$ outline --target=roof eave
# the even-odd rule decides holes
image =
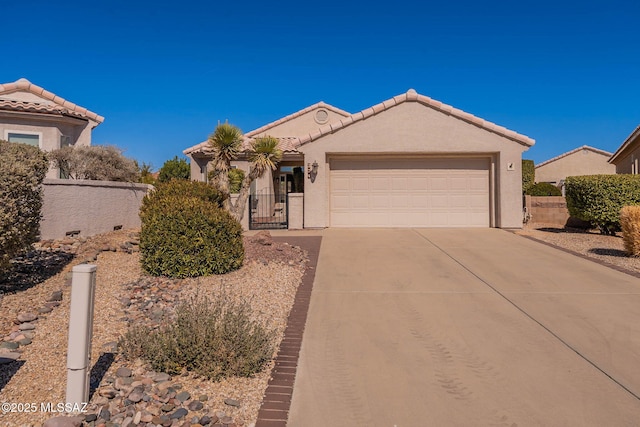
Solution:
[[[621,157],[624,152],[628,151],[628,148],[632,146],[639,139],[640,133],[640,124],[625,140],[609,159],[608,162],[612,164],[620,157]]]

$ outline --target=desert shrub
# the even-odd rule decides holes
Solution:
[[[98,180],[128,182],[135,182],[139,181],[140,174],[137,163],[123,155],[121,150],[116,147],[95,145],[96,146],[66,146],[51,152],[49,156],[53,166],[58,168],[62,177],[81,180]]]
[[[164,198],[173,196],[194,197],[212,203],[217,206],[221,207],[223,197],[221,193],[212,186],[206,183],[197,181],[177,180],[170,180],[172,181],[157,184],[154,189],[149,195],[146,202],[143,203],[143,207],[151,201],[150,199]]]
[[[584,221],[589,221],[599,228],[603,234],[614,234],[620,227],[619,218],[620,210],[625,206],[640,205],[640,175],[596,175],[568,177],[565,182],[565,194],[570,215]]]
[[[140,249],[142,267],[148,273],[155,276],[164,276],[180,278],[202,276],[214,274],[222,274],[241,268],[244,257],[244,251],[241,226],[229,213],[216,205],[200,198],[177,195],[164,195],[160,192],[155,192],[144,198],[140,213],[141,219]]]
[[[204,298],[194,299],[189,303],[183,303],[176,310],[175,319],[155,330],[145,327],[138,327],[131,329],[121,338],[119,345],[125,358],[132,360],[139,358],[148,362],[153,369],[171,374],[177,374],[183,371],[189,371],[211,380],[217,380],[231,376],[249,377],[260,371],[268,360],[272,358],[274,350],[274,333],[252,319],[250,307],[245,303],[237,303],[224,296],[211,300]]]
[[[535,180],[535,166],[533,160],[529,160],[523,159],[522,162],[522,190],[526,195],[526,191],[534,184]]]
[[[244,180],[245,176],[244,170],[237,168],[231,168],[228,172],[230,191],[231,194],[235,193],[239,193],[242,185],[242,181]],[[215,182],[217,171],[214,169],[208,173],[208,179],[211,183]]]
[[[185,159],[181,159],[176,156],[174,158],[166,161],[163,165],[159,171],[158,181],[162,182],[166,182],[170,181],[174,179],[183,180],[190,180],[190,168],[189,164]]]
[[[640,206],[626,206],[621,209],[620,216],[620,223],[623,236],[623,243],[626,251],[629,255],[636,256],[640,256]]]
[[[25,144],[11,143],[0,140],[0,205],[0,271],[6,268],[12,258],[29,249],[30,245],[38,239],[42,202],[42,191],[41,184],[46,174],[48,167],[48,161],[46,156],[39,148]]]
[[[536,183],[532,185],[526,190],[525,194],[532,196],[561,196],[562,194],[561,190],[555,186],[549,183],[541,182],[540,183]]]

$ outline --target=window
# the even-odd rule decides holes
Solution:
[[[66,135],[60,135],[60,148],[61,148],[72,145],[71,144],[71,137]]]
[[[21,143],[35,146],[40,148],[40,134],[31,133],[6,132],[6,138],[8,142]]]

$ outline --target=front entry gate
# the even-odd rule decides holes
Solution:
[[[288,229],[288,199],[287,194],[276,194],[258,193],[249,196],[249,230],[268,229]]]

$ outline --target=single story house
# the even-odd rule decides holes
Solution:
[[[104,118],[86,109],[64,99],[22,78],[12,83],[0,84],[0,138],[12,142],[31,144],[37,146],[44,151],[51,151],[69,145],[87,146],[91,145],[91,133],[93,129],[103,122]],[[59,178],[59,170],[50,167],[46,178]]]
[[[615,172],[619,174],[640,174],[640,168],[639,162],[640,154],[640,126],[638,126],[627,138],[610,158],[609,161],[615,168]]]
[[[550,183],[560,187],[568,176],[574,176],[600,174],[616,174],[615,166],[608,162],[612,153],[585,145],[562,154],[546,161],[535,166],[535,181]]]
[[[302,201],[296,227],[313,228],[338,227],[485,227],[522,228],[522,196],[521,165],[522,153],[534,144],[535,140],[410,90],[355,114],[351,114],[323,102],[313,105],[246,134],[245,143],[247,148],[253,138],[267,134],[278,138],[284,155],[278,171],[256,183],[251,194],[258,194],[262,191],[285,193],[303,187]],[[206,180],[210,151],[206,141],[183,151],[191,160],[192,179]],[[288,173],[304,171],[304,186],[289,186]],[[235,166],[246,169],[248,163],[241,159]]]

